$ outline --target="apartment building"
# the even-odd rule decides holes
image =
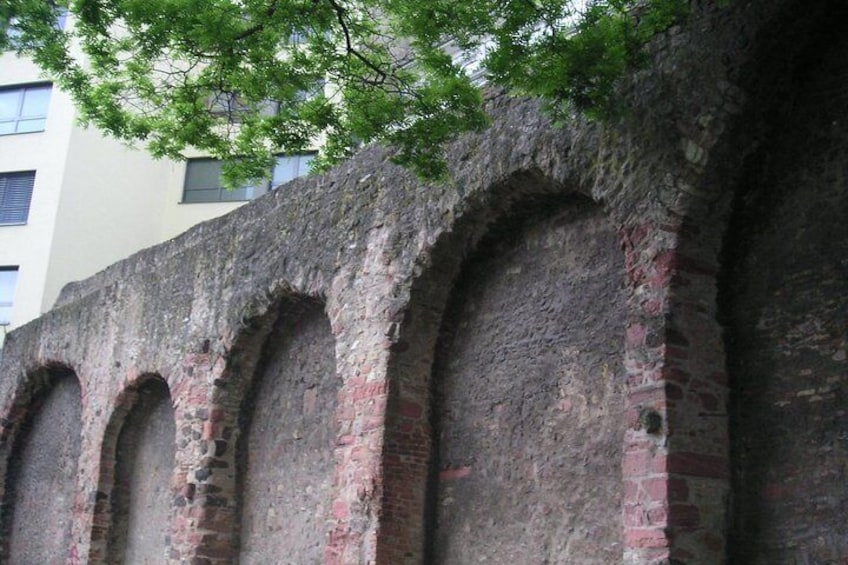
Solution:
[[[7,332],[50,309],[63,285],[91,275],[114,262],[145,247],[165,241],[197,223],[228,212],[277,185],[307,172],[311,155],[280,156],[270,181],[228,192],[220,187],[220,163],[197,154],[185,162],[154,160],[143,150],[130,148],[93,130],[78,126],[71,99],[52,85],[32,62],[9,52],[0,54],[0,346]]]

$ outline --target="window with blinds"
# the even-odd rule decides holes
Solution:
[[[26,224],[28,216],[35,176],[35,171],[26,171],[22,172],[0,173],[0,225],[15,225]]]
[[[270,181],[265,181],[228,190],[222,187],[221,176],[221,162],[210,158],[192,159],[187,162],[183,198],[183,203],[193,203],[226,202],[251,200],[266,193],[270,189],[309,172],[309,164],[315,154],[295,154],[291,155],[279,155],[270,175]]]
[[[216,159],[192,159],[187,162],[183,199],[183,203],[220,202],[228,202],[249,200],[268,190],[262,183],[255,185],[247,185],[228,190],[222,187],[221,175],[222,163]]]

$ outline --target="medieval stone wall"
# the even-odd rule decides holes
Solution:
[[[75,472],[80,455],[80,387],[74,375],[63,371],[51,371],[38,376],[48,381],[49,387],[30,400],[30,408],[16,437],[16,455],[7,472],[7,498],[4,502],[3,517],[4,537],[7,543],[4,561],[19,563],[64,563],[64,552],[71,542]]]
[[[601,208],[575,199],[553,206],[546,200],[530,208],[541,208],[495,226],[464,267],[446,309],[433,370],[436,480],[429,495],[434,499],[433,563],[468,563],[480,561],[526,563],[617,563],[623,558],[619,522],[621,503],[621,448],[624,430],[623,365],[624,326],[623,259],[615,234]],[[559,206],[565,209],[550,217]]]
[[[848,324],[848,195],[845,175],[848,151],[848,44],[840,25],[826,26],[796,74],[797,89],[781,104],[767,139],[746,172],[737,202],[727,256],[724,292],[728,335],[728,366],[732,385],[731,432],[733,461],[732,560],[742,563],[808,562],[837,564],[848,556],[848,537],[844,527],[848,497],[848,384],[846,380],[846,328]],[[844,10],[832,14],[836,19],[847,15]]]
[[[273,555],[281,563],[314,563],[320,561],[324,550],[325,525],[329,516],[332,501],[333,451],[337,431],[333,421],[338,385],[335,375],[335,358],[333,337],[321,303],[302,305],[289,305],[265,343],[266,356],[253,390],[242,409],[242,416],[249,420],[239,455],[240,499],[240,563],[264,563]]]
[[[631,110],[616,123],[554,127],[534,102],[493,94],[487,105],[494,122],[484,133],[464,136],[449,148],[450,181],[425,185],[388,162],[389,153],[372,147],[323,176],[297,180],[220,219],[213,220],[66,288],[53,311],[9,334],[0,363],[0,547],[7,562],[108,563],[123,522],[142,539],[164,535],[162,543],[132,543],[134,559],[197,565],[238,561],[345,564],[463,563],[486,557],[523,562],[660,564],[843,562],[846,558],[844,519],[846,458],[846,236],[843,51],[839,1],[758,0],[721,6],[695,1],[689,25],[672,29],[652,43],[654,65],[633,74],[622,88]],[[159,513],[132,500],[165,500],[166,526],[154,532],[131,527]],[[149,448],[164,457],[146,468],[130,462]],[[52,483],[62,496],[40,495]]]
[[[174,468],[175,438],[174,413],[167,386],[161,379],[152,378],[143,383],[135,395],[135,401],[120,429],[112,459],[113,480],[108,497],[110,512],[107,525],[109,536],[107,562],[112,563],[138,563],[167,558],[167,541],[170,536],[170,510],[172,498],[169,486]]]

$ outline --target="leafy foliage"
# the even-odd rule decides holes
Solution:
[[[320,141],[323,148],[318,163],[329,164],[347,156],[358,144],[375,140],[398,147],[395,160],[428,177],[437,177],[445,171],[439,148],[460,133],[485,127],[480,88],[454,55],[462,52],[477,53],[489,81],[519,94],[544,97],[555,114],[566,116],[572,109],[601,117],[617,111],[614,93],[617,81],[626,70],[642,63],[645,42],[684,16],[687,0],[588,0],[585,6],[578,0],[46,0],[4,0],[0,5],[0,45],[30,56],[76,100],[82,119],[123,140],[144,142],[154,155],[179,159],[189,146],[229,161],[224,174],[230,183],[266,174],[275,153],[303,151]],[[73,24],[64,30],[55,25],[57,9],[71,12]]]

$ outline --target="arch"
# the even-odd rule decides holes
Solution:
[[[783,61],[783,77],[759,76],[760,98],[756,101],[771,112],[757,117],[764,141],[745,163],[737,186],[730,223],[725,237],[720,293],[721,318],[726,334],[730,391],[731,484],[733,489],[728,557],[732,562],[840,562],[848,558],[848,533],[844,519],[848,496],[848,485],[842,478],[848,454],[845,420],[848,366],[848,201],[843,177],[848,158],[848,104],[844,93],[848,91],[848,45],[841,25],[848,11],[840,2],[821,2],[811,11],[805,3],[790,3],[798,19],[769,32],[782,55],[768,54],[764,67]],[[799,44],[791,45],[777,33],[790,27]]]
[[[633,453],[628,447],[624,464],[627,495],[624,518],[630,559],[669,559],[684,562],[716,562],[722,560],[757,562],[733,549],[749,545],[739,524],[739,496],[750,496],[750,488],[739,477],[739,429],[731,412],[739,413],[739,331],[732,328],[732,311],[756,307],[754,296],[734,302],[733,273],[744,243],[741,231],[753,216],[742,212],[758,197],[748,184],[762,183],[765,163],[786,165],[791,159],[770,153],[791,120],[798,86],[812,54],[820,56],[823,22],[841,22],[842,6],[830,1],[812,3],[791,0],[782,2],[755,2],[718,17],[729,26],[702,26],[713,39],[697,36],[689,42],[699,48],[712,45],[734,87],[724,89],[710,115],[717,120],[709,130],[719,137],[697,167],[685,166],[675,172],[691,181],[695,189],[675,203],[677,214],[666,215],[662,221],[639,220],[646,225],[628,225],[625,242],[633,285],[642,295],[627,333],[628,357],[641,363],[631,377],[644,376],[644,389],[631,394],[631,408],[652,403],[665,418],[661,432],[652,437],[661,449],[644,449],[635,444],[651,439],[634,410]],[[771,186],[760,193],[773,196]],[[784,517],[795,516],[795,511],[785,511]],[[791,229],[782,235],[792,238]],[[773,556],[768,562],[784,560]]]
[[[257,299],[229,350],[226,367],[213,387],[208,430],[204,429],[204,443],[207,447],[201,471],[188,478],[194,504],[204,507],[197,527],[217,533],[215,545],[202,539],[196,554],[247,563],[262,562],[287,554],[296,562],[321,561],[326,540],[326,514],[329,510],[334,467],[333,452],[336,438],[335,405],[339,384],[335,363],[335,341],[321,298],[292,294],[289,287],[282,284],[274,291]]]
[[[167,383],[158,374],[144,373],[118,396],[102,442],[98,487],[95,500],[89,559],[94,562],[134,562],[163,560],[167,555],[167,542],[170,537],[173,494],[172,488],[175,459],[176,426],[174,409]]]
[[[73,543],[72,530],[77,481],[76,471],[80,454],[81,440],[80,434],[82,405],[79,382],[74,371],[65,365],[53,364],[41,368],[29,374],[23,389],[16,397],[15,406],[21,409],[13,411],[4,439],[8,456],[5,466],[2,514],[2,556],[4,562],[29,563],[64,563]]]
[[[384,492],[377,562],[381,563],[449,560],[462,561],[462,557],[443,553],[445,532],[459,533],[465,528],[444,520],[438,505],[455,496],[460,484],[470,484],[493,470],[482,459],[475,465],[451,460],[453,451],[470,453],[474,446],[448,446],[432,441],[454,424],[440,407],[445,405],[445,382],[457,380],[445,372],[451,354],[451,342],[463,320],[474,324],[473,313],[464,309],[479,296],[473,288],[475,277],[486,278],[486,263],[505,269],[494,276],[502,298],[514,292],[514,303],[507,299],[506,310],[519,303],[527,307],[524,313],[539,320],[562,306],[552,296],[532,298],[523,293],[529,288],[558,288],[551,295],[561,294],[571,282],[555,268],[534,280],[533,276],[510,290],[508,270],[523,268],[525,277],[530,266],[521,263],[519,247],[529,245],[539,252],[535,259],[528,253],[522,256],[531,263],[550,251],[546,246],[562,250],[563,241],[580,232],[578,226],[597,228],[610,254],[593,257],[591,270],[612,264],[611,271],[593,278],[613,286],[613,299],[605,302],[616,314],[609,320],[612,330],[606,337],[618,343],[607,364],[606,382],[614,389],[610,421],[606,421],[612,465],[608,494],[596,496],[598,501],[605,498],[613,560],[622,558],[620,522],[621,502],[620,450],[623,438],[623,378],[622,355],[624,344],[623,260],[614,230],[600,207],[584,197],[569,193],[533,171],[522,171],[486,193],[482,202],[472,203],[450,232],[444,233],[422,265],[422,275],[413,283],[408,310],[397,317],[400,332],[389,362],[389,395],[384,453]],[[488,541],[466,539],[461,542],[478,556],[497,546],[494,539],[505,537],[503,524],[495,537],[483,532],[477,522],[468,526]],[[566,371],[563,359],[554,355],[535,360],[519,377]],[[555,412],[568,405],[567,401],[556,407],[541,398],[538,405]],[[525,336],[504,338],[533,341],[534,329],[524,325]],[[504,508],[489,507],[481,512],[494,519]],[[538,555],[525,554],[517,557],[518,561],[536,562]],[[559,516],[538,522],[553,527]],[[564,558],[551,546],[552,561]],[[447,495],[443,487],[450,482],[455,494]],[[453,401],[465,409],[470,405],[455,397]],[[479,307],[497,317],[488,303]],[[503,369],[508,363],[505,358],[494,363]],[[597,555],[598,562],[608,562],[607,555]],[[513,409],[503,405],[501,415]],[[470,506],[457,502],[456,509]],[[524,461],[532,467],[532,456]],[[421,519],[429,515],[429,526]],[[504,323],[511,315],[502,313]],[[590,280],[589,269],[582,272]],[[568,408],[581,411],[576,404]]]
[[[273,329],[266,340],[262,357],[242,405],[240,420],[242,433],[238,442],[237,489],[239,501],[239,563],[261,563],[284,554],[293,562],[319,562],[322,558],[326,537],[326,523],[329,513],[334,466],[333,450],[336,438],[334,419],[339,384],[336,375],[334,338],[322,303],[314,300],[289,300],[283,302]]]

